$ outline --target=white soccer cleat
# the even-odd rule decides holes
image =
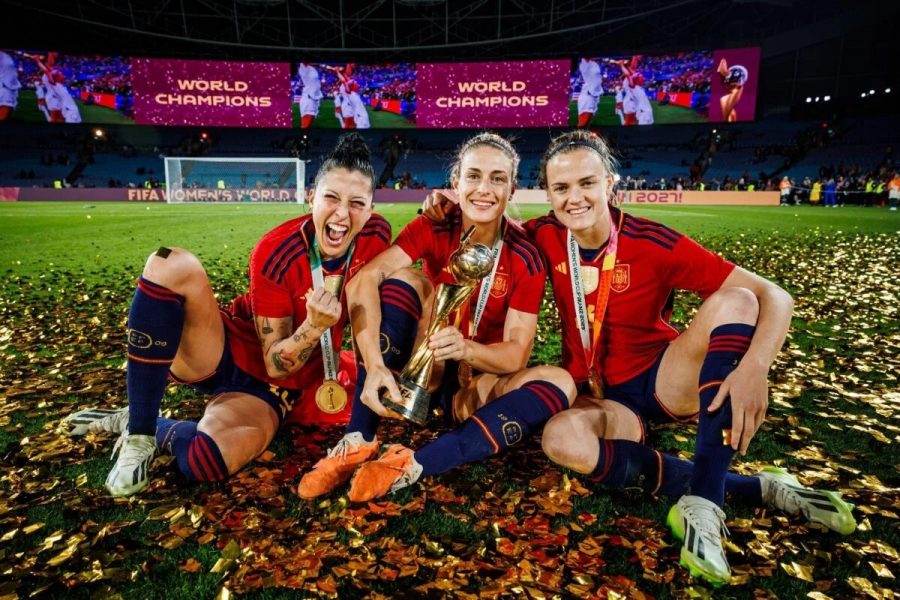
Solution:
[[[149,483],[148,475],[150,464],[157,450],[155,436],[149,435],[131,435],[124,431],[115,445],[113,452],[114,457],[118,451],[118,457],[115,464],[108,475],[105,484],[112,496],[129,496],[137,493],[146,488]]]
[[[118,409],[98,409],[94,408],[78,411],[69,415],[63,419],[63,423],[69,427],[67,433],[71,436],[82,436],[89,432],[100,432],[104,431],[121,434],[127,427],[129,415],[128,408]]]
[[[686,495],[681,497],[668,513],[667,522],[674,536],[683,542],[680,557],[680,564],[689,569],[692,576],[703,578],[716,588],[728,583],[731,577],[731,571],[722,544],[722,535],[727,534],[724,511],[712,502],[699,496]]]
[[[763,501],[769,506],[783,511],[790,515],[801,515],[811,522],[819,523],[840,534],[847,535],[853,532],[857,525],[852,513],[854,505],[843,501],[839,493],[812,489],[804,486],[792,475],[783,469],[775,467],[767,467],[755,475],[760,479]]]

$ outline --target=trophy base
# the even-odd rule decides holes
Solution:
[[[382,402],[384,406],[396,412],[406,419],[415,423],[420,426],[426,423],[430,406],[430,395],[427,390],[421,387],[412,381],[402,379],[398,382],[403,404],[394,403],[387,395],[382,395]]]

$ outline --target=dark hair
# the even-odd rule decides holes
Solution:
[[[316,187],[323,176],[333,169],[342,168],[352,171],[357,171],[368,177],[373,192],[375,187],[375,172],[370,160],[370,153],[364,138],[358,133],[354,132],[341,135],[334,148],[320,167],[315,178],[314,187]]]
[[[607,143],[599,136],[587,130],[579,129],[561,134],[553,139],[544,153],[540,163],[540,185],[545,188],[547,184],[547,164],[554,156],[572,151],[579,148],[587,148],[596,152],[600,157],[608,174],[618,180],[618,163]]]
[[[516,181],[518,173],[518,167],[520,160],[519,154],[508,140],[495,133],[489,132],[481,132],[464,141],[457,150],[450,168],[450,172],[451,180],[459,177],[461,165],[464,156],[471,150],[477,147],[484,146],[488,146],[499,150],[511,160],[512,164],[511,174],[512,178],[512,184]]]

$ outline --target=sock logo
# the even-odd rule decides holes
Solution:
[[[508,421],[502,425],[502,432],[507,446],[511,446],[522,440],[524,436],[521,425],[515,421]]]
[[[383,331],[380,335],[380,350],[383,355],[390,353],[396,355],[400,355],[400,350],[392,345],[390,339]]]
[[[128,329],[127,332],[128,344],[136,348],[143,349],[149,348],[154,345],[154,341],[150,335],[134,329]]]

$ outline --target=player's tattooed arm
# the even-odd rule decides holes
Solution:
[[[315,326],[308,320],[293,330],[293,321],[291,317],[281,318],[262,317],[256,316],[255,321],[256,329],[262,348],[264,359],[269,376],[279,379],[286,377],[296,372],[306,363],[317,346],[324,330]]]
[[[281,347],[285,340],[290,340],[293,326],[293,321],[292,317],[277,318],[260,316],[255,316],[254,321],[259,341],[260,341],[267,372],[272,378],[284,378],[297,370],[300,366],[290,354],[284,354]]]

